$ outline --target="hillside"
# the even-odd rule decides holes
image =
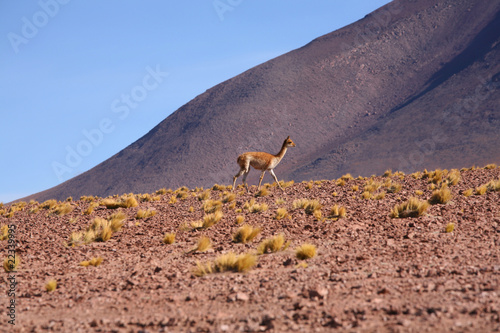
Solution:
[[[258,332],[330,332],[334,329],[362,332],[428,331],[491,332],[500,328],[500,167],[489,165],[485,168],[427,171],[409,174],[387,172],[382,176],[352,178],[346,175],[338,179],[285,184],[284,194],[274,184],[265,186],[268,192],[256,197],[255,185],[248,194],[240,186],[232,197],[225,187],[217,186],[209,190],[183,188],[133,195],[128,208],[108,209],[120,197],[90,198],[66,202],[21,203],[0,208],[0,237],[11,229],[11,242],[17,241],[16,253],[20,260],[16,273],[2,274],[3,286],[14,285],[15,296],[0,292],[0,315],[4,321],[0,328],[2,332],[50,331],[57,332]],[[434,202],[417,217],[397,218],[390,216],[395,207],[414,197],[424,202],[435,197],[434,192],[447,188],[441,196],[444,202]],[[222,256],[232,252],[238,255],[247,254],[243,272],[216,272]],[[260,229],[255,238],[245,244],[234,242],[233,237],[244,224]],[[256,255],[263,241],[282,234],[288,245],[279,245],[276,251]],[[308,259],[298,259],[296,249],[305,243],[315,245],[316,255]],[[199,224],[215,211],[222,215],[219,221],[205,229]],[[5,324],[12,298],[15,304],[14,315],[16,326]],[[208,237],[212,245],[206,250],[196,249],[202,236]],[[173,245],[162,242],[167,232],[176,234]],[[115,231],[106,235],[103,225],[112,220]],[[55,291],[45,291],[50,279],[57,281]],[[140,211],[156,212],[151,217],[138,219]],[[219,263],[208,275],[209,267],[217,259]],[[3,239],[4,257],[10,243]]]
[[[322,178],[335,178],[347,172],[363,175],[380,173],[389,168],[410,172],[426,168],[445,167],[449,168],[500,161],[500,89],[500,2],[487,0],[431,0],[408,1],[396,0],[348,26],[318,38],[304,46],[253,68],[208,90],[180,108],[136,142],[94,168],[58,186],[30,197],[39,200],[54,198],[62,200],[69,196],[95,195],[104,196],[116,193],[149,192],[158,187],[207,186],[216,183],[229,184],[233,175],[237,172],[236,157],[244,151],[277,152],[284,138],[289,135],[298,146],[290,151],[275,171],[280,179],[297,181]],[[253,171],[248,179],[254,183],[258,175]]]

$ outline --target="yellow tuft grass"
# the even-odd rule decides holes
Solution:
[[[329,216],[329,217],[336,218],[344,218],[346,215],[346,208],[344,207],[340,207],[336,204],[335,204],[330,211]]]
[[[46,283],[45,288],[47,292],[51,292],[55,290],[57,287],[57,280],[53,279],[51,279]]]
[[[167,189],[166,188],[162,188],[158,190],[155,192],[157,195],[165,195],[167,193]]]
[[[191,252],[204,252],[208,250],[211,246],[211,239],[205,236],[201,236],[197,243],[196,247],[191,250]]]
[[[208,213],[213,213],[222,209],[222,202],[217,200],[205,200],[203,203],[203,209],[205,213],[210,214]]]
[[[279,235],[266,239],[259,244],[257,248],[257,254],[260,255],[268,253],[272,253],[285,250],[290,244],[290,242],[285,243],[285,239],[283,234],[279,234]]]
[[[269,193],[268,189],[265,187],[261,188],[255,195],[257,197],[263,197],[268,195]]]
[[[0,229],[0,241],[7,240],[9,237],[9,232],[8,234],[9,229],[8,225],[3,225]]]
[[[257,260],[256,256],[252,254],[242,254],[237,256],[234,252],[230,252],[219,256],[212,262],[204,264],[197,262],[197,265],[193,272],[194,276],[202,276],[216,272],[224,272],[228,271],[239,272],[246,272],[253,268],[256,264]]]
[[[64,215],[69,213],[75,208],[68,202],[64,202],[66,203],[61,203],[55,206],[51,211],[53,214],[58,215]]]
[[[316,256],[316,246],[312,244],[305,243],[298,247],[295,251],[296,257],[301,260],[303,260],[311,258],[315,256]]]
[[[176,234],[174,233],[167,233],[164,235],[163,242],[165,244],[173,244],[175,241]]]
[[[454,223],[448,223],[445,228],[445,232],[449,233],[454,231],[454,227],[455,227]]]
[[[79,265],[85,267],[92,266],[96,267],[100,265],[102,263],[103,259],[104,258],[100,257],[95,258],[95,257],[88,261],[83,261],[79,263]]]
[[[486,184],[485,184],[483,185],[482,185],[476,188],[475,194],[478,195],[483,195],[487,192],[488,188]]]
[[[137,213],[135,218],[138,219],[142,219],[151,217],[155,215],[156,215],[156,211],[147,209],[148,210],[145,210],[139,209]]]
[[[255,203],[249,207],[249,211],[252,213],[258,213],[262,212],[267,211],[268,207],[269,206],[265,203],[259,204]]]
[[[255,227],[255,228],[249,225],[245,224],[246,225],[241,226],[233,236],[233,241],[237,243],[241,243],[245,244],[251,241],[261,232],[261,228],[259,227]]]
[[[449,185],[456,185],[460,182],[461,178],[461,176],[460,171],[456,169],[452,169],[448,174],[446,177],[445,182],[446,183]]]
[[[433,205],[436,204],[444,204],[451,200],[452,196],[451,192],[448,187],[444,182],[441,188],[441,189],[433,191],[431,198],[429,199],[429,203]]]
[[[174,196],[171,196],[169,200],[169,204],[175,204],[177,201],[177,197],[173,195]]]
[[[236,194],[232,193],[228,193],[223,196],[222,201],[223,203],[227,203],[234,202],[234,201],[236,198]]]
[[[217,223],[222,219],[223,215],[222,211],[218,210],[214,212],[216,213],[209,214],[204,216],[203,218],[203,222],[202,227],[205,228],[205,229],[210,227]]]
[[[316,211],[320,210],[322,207],[322,205],[316,200],[309,200],[304,207],[306,214],[313,215],[314,215]]]
[[[279,208],[276,210],[276,214],[274,218],[277,220],[280,220],[289,216],[289,215],[286,209],[284,208]]]
[[[101,201],[101,205],[107,206],[105,207],[109,209],[126,208],[137,207],[138,205],[137,199],[132,195],[128,195],[130,196],[125,196],[118,200],[111,198],[107,198]]]
[[[464,191],[463,192],[462,194],[466,197],[468,197],[474,194],[474,190],[471,188],[468,189]]]
[[[94,209],[98,207],[100,205],[96,202],[91,202],[87,208],[84,212],[85,215],[91,215],[94,210]]]
[[[412,197],[407,201],[399,205],[395,205],[390,215],[393,218],[398,218],[417,217],[423,215],[429,206],[429,202],[420,200],[418,198]]]
[[[52,209],[58,204],[56,200],[52,199],[51,200],[47,200],[41,204],[40,203],[40,208],[47,209]]]
[[[384,191],[380,192],[376,194],[375,194],[374,198],[377,200],[380,200],[385,198],[386,192],[382,192]]]
[[[484,167],[484,169],[494,169],[498,166],[497,165],[493,163],[494,164],[489,164]]]
[[[365,191],[361,194],[361,198],[364,199],[371,199],[372,197],[372,193],[368,191]]]
[[[236,224],[240,224],[244,222],[245,218],[243,215],[239,215],[237,216],[236,217]]]

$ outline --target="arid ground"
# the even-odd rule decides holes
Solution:
[[[204,193],[201,189],[171,191],[133,196],[140,203],[134,208],[106,209],[101,198],[93,199],[99,205],[89,214],[84,213],[91,204],[92,198],[72,198],[70,212],[57,214],[55,206],[32,203],[15,207],[5,206],[0,217],[0,225],[15,226],[1,229],[17,241],[16,253],[21,261],[15,273],[2,273],[3,290],[0,294],[0,330],[6,332],[259,332],[323,332],[330,331],[371,332],[468,332],[500,331],[500,194],[499,187],[500,167],[481,168],[417,173],[409,176],[395,173],[369,178],[318,181],[292,184],[287,182],[284,193],[275,185],[268,185],[268,194],[257,198],[255,185],[247,193],[239,187],[234,198],[221,186]],[[205,268],[218,257],[229,252],[255,254],[261,241],[282,234],[289,243],[286,249],[256,256],[256,264],[245,272],[215,272],[201,276],[196,275],[197,262]],[[434,191],[441,189],[446,182],[452,195],[447,202],[430,205],[420,217],[391,218],[392,209],[412,197],[425,201],[431,199]],[[127,216],[120,230],[113,232],[107,242],[78,239],[98,217],[106,218],[120,211]],[[209,210],[208,203],[223,199],[221,220],[207,228],[196,227]],[[233,236],[244,223],[262,229],[252,241],[245,244],[233,242]],[[295,249],[304,243],[314,244],[317,250],[316,256],[303,260],[297,259]],[[192,251],[202,235],[211,239],[211,248],[206,251]],[[299,199],[316,200],[322,205],[309,210],[299,208]],[[15,301],[15,326],[10,325],[7,306]],[[157,213],[151,218],[135,219],[138,211],[148,209]],[[330,217],[334,205],[347,210],[344,217]],[[97,266],[83,266],[79,263],[101,257],[103,262]],[[173,245],[162,242],[166,233],[176,233]],[[260,207],[247,207],[253,198],[258,205],[267,204],[267,210],[254,212]],[[278,208],[285,208],[288,215],[281,219],[275,219]],[[9,295],[9,276],[15,276],[14,294]],[[46,291],[47,282],[57,280],[57,289]],[[0,242],[5,259],[8,249],[8,239]],[[238,225],[236,216],[244,216],[244,221]]]

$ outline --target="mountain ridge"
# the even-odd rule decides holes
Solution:
[[[286,136],[290,135],[297,146],[287,154],[275,171],[279,179],[300,181],[315,178],[335,178],[346,172],[363,175],[378,173],[390,168],[412,171],[439,164],[446,168],[500,161],[500,137],[494,132],[500,130],[500,118],[497,106],[500,96],[495,76],[500,70],[499,35],[493,28],[499,25],[500,1],[444,0],[419,2],[395,0],[361,19],[343,28],[316,38],[302,47],[270,60],[208,89],[178,109],[141,138],[94,168],[55,187],[28,197],[40,200],[51,198],[63,199],[69,196],[94,195],[105,196],[118,193],[150,192],[162,187],[197,186],[210,186],[216,183],[229,184],[237,170],[236,157],[246,151],[263,151],[275,153]],[[454,127],[455,134],[445,127],[436,127],[429,119],[442,122],[448,108],[458,108],[464,96],[474,98],[475,85],[470,81],[477,76],[487,79],[480,88],[493,87],[492,91],[470,112],[461,112],[462,124]],[[470,47],[486,51],[482,56],[471,52],[469,65],[463,68],[452,61]],[[438,73],[445,74],[444,80],[425,93]],[[431,150],[411,154],[421,142],[427,142]],[[478,133],[469,133],[465,120],[477,123]],[[256,181],[259,172],[253,171],[248,179],[251,183]],[[439,131],[449,139],[442,141],[432,130]],[[457,148],[456,143],[465,137],[471,140]],[[419,129],[412,128],[416,124],[412,119],[420,119]]]

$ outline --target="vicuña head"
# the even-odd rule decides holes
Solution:
[[[257,170],[262,171],[259,182],[258,189],[259,191],[265,171],[269,171],[280,188],[282,190],[283,190],[273,170],[279,163],[286,153],[288,147],[296,147],[295,143],[288,136],[285,140],[278,154],[274,155],[264,152],[247,152],[242,154],[238,157],[237,162],[240,167],[239,171],[233,178],[233,191],[235,188],[236,181],[239,176],[243,175],[243,182],[248,192],[248,187],[246,180],[248,174],[251,166]]]

